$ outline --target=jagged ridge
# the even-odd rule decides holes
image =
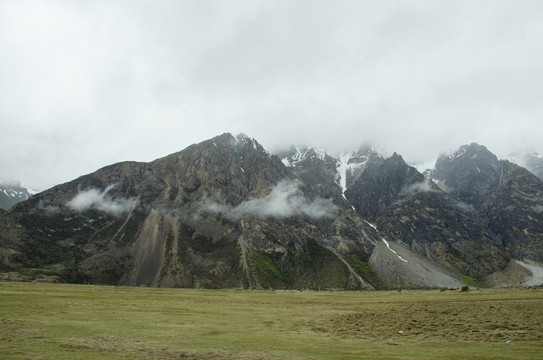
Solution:
[[[244,135],[224,134],[148,163],[126,162],[112,165],[41,193],[0,215],[0,252],[3,272],[28,278],[44,276],[63,281],[155,286],[344,289],[457,286],[465,282],[495,285],[500,273],[516,274],[515,282],[522,281],[527,273],[511,258],[541,261],[541,210],[543,206],[541,181],[522,168],[499,160],[476,143],[462,148],[454,156],[440,158],[431,177],[439,179],[439,187],[405,162],[398,153],[387,159],[367,147],[337,157],[315,149],[292,149],[277,156],[268,153],[256,140]],[[527,221],[515,221],[518,216],[526,217]]]

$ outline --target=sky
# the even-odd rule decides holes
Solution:
[[[256,139],[271,153],[294,144],[311,144],[339,153],[369,143],[385,154],[400,153],[408,163],[421,163],[473,141],[484,145],[502,158],[515,151],[543,152],[543,2],[536,0],[423,1],[307,0],[175,0],[147,1],[95,0],[61,1],[0,0],[0,180],[17,180],[40,191],[120,161],[151,161],[225,132],[244,133]]]

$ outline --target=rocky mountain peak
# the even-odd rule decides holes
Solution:
[[[289,167],[297,167],[304,166],[304,164],[310,163],[323,162],[328,165],[334,165],[337,160],[325,150],[321,148],[309,146],[299,147],[295,146],[291,146],[287,151],[278,152],[278,156],[282,159],[282,161],[285,165]]]
[[[245,153],[253,151],[258,151],[262,152],[267,153],[267,152],[263,147],[257,140],[246,135],[242,133],[241,133],[235,136],[235,148],[239,151],[245,152]]]
[[[490,175],[496,174],[499,170],[499,160],[496,155],[491,152],[484,146],[472,142],[471,144],[462,146],[451,155],[441,155],[436,162],[435,169],[433,176],[438,179],[448,178],[450,181],[456,175],[461,176],[468,172],[475,174],[480,174],[481,179]]]
[[[425,180],[424,176],[415,169],[407,164],[399,154],[395,154],[381,162],[370,162],[362,173],[345,192],[346,197],[356,209],[358,213],[366,219],[374,221],[381,211],[405,194],[405,189],[416,184],[423,183]]]
[[[398,164],[402,164],[403,165],[402,163],[406,164],[404,160],[403,161],[403,157],[396,152],[394,152],[391,157],[386,160],[389,162],[393,162]]]
[[[245,152],[256,151],[267,152],[258,141],[242,133],[235,136],[230,133],[224,133],[212,138],[193,145],[184,150],[192,149],[217,148],[233,148],[237,152]]]
[[[500,180],[501,168],[499,159],[485,147],[475,143],[463,146],[451,155],[443,155],[438,158],[432,177],[440,182],[443,189],[465,202],[474,206],[479,212],[486,212],[486,205],[497,187]]]

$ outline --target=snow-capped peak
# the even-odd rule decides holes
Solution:
[[[257,147],[257,143],[255,139],[248,136],[242,133],[239,134],[235,136],[236,144],[237,145],[241,144],[242,145],[248,145],[246,144],[252,145],[252,146],[256,151]]]
[[[281,159],[283,163],[287,166],[291,167],[307,159],[312,158],[318,159],[324,161],[332,157],[324,149],[317,147],[307,147],[301,148],[293,146],[289,152]]]
[[[26,200],[31,196],[38,193],[39,191],[20,184],[19,182],[4,182],[0,181],[0,207],[7,210],[16,203]]]
[[[345,153],[339,155],[337,165],[337,181],[341,188],[343,193],[345,192],[350,184],[347,182],[348,178],[356,178],[363,170],[372,156],[381,156],[371,148],[367,147],[359,150]]]

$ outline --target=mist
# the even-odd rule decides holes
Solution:
[[[233,221],[237,221],[245,217],[252,216],[263,218],[269,218],[282,219],[297,216],[307,216],[313,219],[330,218],[337,216],[337,207],[333,204],[331,199],[325,199],[318,197],[310,200],[306,198],[299,188],[298,184],[293,181],[281,181],[272,189],[268,195],[262,198],[252,199],[242,202],[236,206],[214,199],[207,197],[201,200],[198,206],[199,212],[206,213],[219,214]]]
[[[76,178],[110,164],[125,160],[150,161],[225,132],[246,134],[258,140],[271,153],[296,145],[315,145],[333,152],[351,151],[365,142],[387,155],[397,151],[410,164],[420,163],[474,141],[503,158],[514,151],[534,151],[543,155],[542,129],[543,105],[543,2],[524,0],[439,1],[351,0],[324,1],[258,0],[69,1],[25,1],[0,1],[0,128],[3,135],[0,144],[0,178],[15,179],[39,191]]]
[[[406,187],[402,192],[408,194],[413,194],[422,192],[426,192],[437,191],[437,186],[429,179],[424,178],[424,180],[418,183],[412,184]]]
[[[73,199],[66,203],[66,206],[72,210],[79,212],[83,212],[90,209],[95,209],[110,215],[117,217],[129,212],[137,206],[138,202],[137,198],[114,198],[107,193],[114,188],[114,185],[110,185],[102,191],[95,189],[91,189],[79,192]]]

